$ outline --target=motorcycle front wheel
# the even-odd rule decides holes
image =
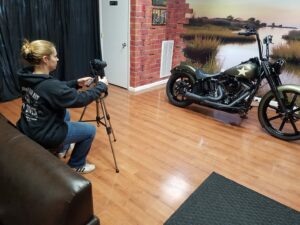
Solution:
[[[172,74],[169,79],[167,83],[166,89],[166,93],[170,102],[174,105],[180,107],[185,107],[193,103],[189,100],[183,94],[187,91],[192,92],[195,83],[195,79],[194,76],[188,73],[184,72],[177,72],[173,74]]]
[[[277,100],[275,97],[273,92],[268,92],[262,99],[259,105],[258,110],[258,114],[259,120],[262,126],[268,133],[277,138],[288,141],[299,140],[300,138],[300,93],[292,90],[286,90],[282,92],[284,98],[284,102],[286,109],[287,107],[287,111],[285,114],[280,108]]]

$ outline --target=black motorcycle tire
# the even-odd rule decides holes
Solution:
[[[179,95],[175,93],[176,91],[177,85],[179,84],[178,81],[179,79],[185,82],[187,87],[188,91],[192,91],[193,88],[195,83],[195,77],[191,74],[187,72],[181,71],[179,73],[179,71],[172,74],[169,79],[166,86],[166,93],[170,102],[174,105],[180,107],[186,107],[194,102],[191,102],[193,101],[187,99],[186,97],[182,96],[179,99]]]
[[[277,138],[287,141],[292,141],[300,139],[300,112],[297,110],[297,114],[293,113],[292,123],[290,118],[285,121],[284,115],[280,111],[277,106],[272,106],[271,100],[275,100],[275,96],[273,92],[269,91],[266,95],[264,95],[260,102],[258,109],[258,117],[261,125],[268,133]],[[293,94],[300,97],[300,93],[290,90],[286,90],[282,92],[286,96],[289,94]],[[283,131],[285,125],[291,126],[290,130],[294,130],[294,133],[287,133]],[[291,109],[298,108],[299,110],[299,105],[297,105],[290,103],[286,103],[286,107],[288,107]],[[273,115],[270,119],[268,116],[268,114],[271,110]],[[277,119],[277,123],[278,122],[277,126],[273,125]],[[293,122],[297,129],[293,128],[292,124]],[[284,123],[284,125],[281,129],[281,127]],[[278,124],[280,124],[279,126],[278,128]]]

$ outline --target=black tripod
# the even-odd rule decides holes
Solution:
[[[80,118],[79,121],[84,122],[97,122],[97,126],[99,127],[101,123],[104,127],[105,126],[107,134],[109,138],[110,145],[112,152],[113,157],[116,171],[116,173],[119,173],[119,171],[115,155],[114,148],[113,149],[111,134],[115,143],[116,141],[115,135],[111,125],[110,118],[110,116],[107,110],[104,99],[107,96],[103,96],[96,100],[96,114],[97,112],[96,119],[94,120],[82,120],[82,119],[87,108],[87,106],[85,106]],[[102,114],[102,116],[100,116],[99,104],[101,106]]]
[[[119,171],[115,155],[114,148],[113,149],[111,134],[113,137],[113,141],[116,142],[115,134],[111,125],[110,118],[110,116],[107,110],[104,99],[107,95],[106,93],[105,95],[101,96],[95,101],[96,103],[96,116],[95,120],[82,120],[82,119],[87,108],[87,106],[85,106],[79,120],[81,122],[97,122],[97,124],[98,128],[99,127],[101,123],[106,129],[107,134],[109,139],[111,149],[114,161],[116,172],[117,173],[119,173]],[[104,68],[106,65],[106,63],[102,61],[94,60],[90,62],[92,73],[94,77],[95,83],[97,82],[96,73],[102,78],[104,76]],[[102,117],[100,114],[99,104],[101,107],[102,113]]]

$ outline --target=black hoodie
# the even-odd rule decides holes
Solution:
[[[81,92],[77,92],[77,80],[67,81],[60,81],[47,74],[33,74],[33,67],[28,67],[18,71],[19,82],[22,95],[22,110],[20,119],[17,123],[17,127],[25,134],[46,148],[55,148],[62,144],[67,134],[67,126],[64,120],[66,112],[66,108],[71,108],[82,107],[87,105],[98,98],[102,93],[107,91],[107,87],[104,83],[100,82],[94,87],[88,90]]]

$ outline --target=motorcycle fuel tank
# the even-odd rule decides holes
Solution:
[[[241,78],[245,78],[249,80],[253,80],[257,75],[258,71],[258,66],[255,62],[249,61],[245,62],[244,62],[236,66],[230,68],[225,71],[224,70],[224,74],[232,76],[240,77]]]

